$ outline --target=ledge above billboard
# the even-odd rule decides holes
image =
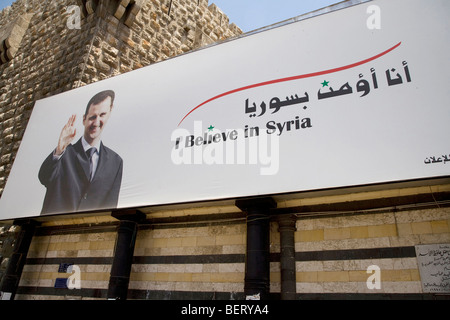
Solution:
[[[138,207],[278,194],[450,176],[450,125],[450,92],[447,87],[447,74],[450,70],[448,35],[450,4],[447,0],[380,0],[367,2],[207,48],[106,80],[41,100],[36,103],[0,202],[0,220],[56,214]],[[97,147],[92,157],[84,152],[93,146]]]

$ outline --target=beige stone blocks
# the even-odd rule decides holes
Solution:
[[[393,259],[375,259],[344,261],[317,261],[297,262],[296,265],[297,288],[299,293],[330,293],[337,292],[341,293],[345,292],[354,293],[402,293],[421,292],[420,281],[420,276],[417,267],[417,262],[415,258],[397,258]],[[376,265],[380,267],[381,289],[376,291],[371,290],[367,288],[366,282],[370,274],[367,273],[367,268],[371,265]]]
[[[328,218],[320,218],[309,220],[303,219],[297,220],[297,230],[295,233],[295,239],[298,248],[303,247],[301,244],[316,243],[321,242],[324,244],[335,242],[340,245],[341,249],[343,243],[359,245],[351,240],[362,239],[358,244],[363,247],[370,239],[386,240],[394,242],[403,240],[401,238],[412,236],[421,236],[432,235],[436,238],[442,237],[442,242],[445,242],[450,233],[449,222],[450,210],[447,208],[433,209],[413,211],[402,211],[393,213],[371,214],[364,214],[355,216]]]
[[[180,228],[152,230],[150,231],[145,230],[138,233],[138,237],[136,242],[135,255],[182,255],[189,254],[193,255],[212,254],[220,254],[245,253],[245,240],[246,242],[245,224],[241,225],[235,225],[215,227],[205,227],[178,229]]]
[[[69,278],[72,274],[58,272],[59,265],[25,265],[20,281],[19,286],[53,287],[57,278]],[[107,289],[110,277],[111,265],[77,265],[80,267],[81,285],[82,288],[86,288]]]
[[[132,266],[130,289],[171,291],[242,292],[245,280],[245,262],[210,263],[198,257],[218,256],[231,254],[246,255],[246,229],[245,220],[231,224],[202,224],[197,226],[165,225],[139,230],[134,256],[143,258],[148,257],[156,259],[148,263],[139,263]],[[298,220],[295,235],[296,253],[330,250],[337,253],[342,250],[359,250],[407,246],[426,243],[443,243],[448,241],[449,232],[448,225],[450,210],[443,208],[367,214],[362,215],[305,219]],[[372,258],[367,257],[332,260],[309,260],[296,262],[297,293],[422,293],[421,282],[416,257]],[[77,257],[113,257],[116,232],[85,233],[38,236],[33,239],[28,258]],[[22,286],[52,287],[56,278],[68,276],[57,272],[57,265],[26,265],[21,282]],[[82,285],[86,287],[106,289],[109,279],[110,265],[82,265]],[[366,282],[369,276],[366,269],[371,265],[377,265],[381,271],[381,289],[376,291],[368,289]],[[279,262],[270,262],[270,282],[271,292],[281,292],[281,267]],[[270,224],[271,253],[280,252],[278,226],[275,221]],[[172,259],[177,256],[194,258],[188,262],[164,262],[166,258]],[[174,212],[174,216],[190,215],[194,212]],[[206,214],[200,209],[197,214]]]
[[[130,288],[135,288],[151,290],[162,290],[201,291],[209,291],[226,292],[233,291],[242,292],[243,288],[245,269],[244,263],[232,263],[230,264],[185,264],[179,265],[175,264],[167,265],[133,265],[130,281]]]
[[[166,228],[151,230],[143,230],[139,232],[136,244],[135,255],[148,256],[199,256],[235,254],[245,254],[245,223],[233,225],[205,226],[186,228]],[[193,263],[179,264],[174,263],[166,264],[137,264],[132,267],[130,287],[151,290],[170,290],[193,291],[212,290],[222,292],[242,290],[245,272],[245,263],[209,263],[191,262]]]
[[[436,209],[408,210],[388,213],[366,214],[328,218],[303,219],[297,220],[297,230],[295,234],[296,252],[332,250],[378,248],[385,248],[401,246],[413,246],[418,244],[447,243],[450,239],[449,219],[450,215],[450,208],[434,208]],[[341,293],[345,292],[358,293],[375,293],[367,288],[366,282],[370,274],[366,273],[369,265],[376,265],[380,267],[382,288],[375,292],[392,293],[409,293],[422,292],[419,272],[416,258],[388,258],[384,259],[337,260],[323,261],[296,261],[297,293]]]
[[[114,250],[116,234],[113,232],[107,233],[77,234],[34,237],[29,249],[28,258],[39,258],[70,257],[112,257]]]

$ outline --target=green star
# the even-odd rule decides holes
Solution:
[[[328,88],[329,81],[323,81],[325,82],[321,83],[323,87],[327,86]]]
[[[210,126],[208,129],[209,131],[213,131],[215,127],[211,125]]]

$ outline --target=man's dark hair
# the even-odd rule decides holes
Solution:
[[[112,107],[114,102],[115,96],[115,92],[111,90],[106,90],[96,94],[96,95],[92,97],[88,103],[85,111],[85,115],[87,115],[89,111],[90,106],[92,105],[96,105],[102,102],[109,97],[111,97],[111,107]]]

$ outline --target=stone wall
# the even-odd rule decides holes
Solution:
[[[422,287],[415,250],[416,245],[443,243],[450,243],[450,211],[448,207],[439,209],[412,210],[350,216],[307,219],[301,219],[297,221],[296,241],[297,263],[297,294],[328,293],[407,294],[422,292]],[[381,288],[378,290],[368,289],[366,282],[369,276],[367,268],[373,265],[379,266],[381,273]]]
[[[141,227],[138,233],[130,279],[128,299],[149,299],[153,300],[166,299],[237,299],[243,297],[245,264],[245,218],[240,221],[230,224],[212,226],[208,223],[198,223],[189,228],[184,225]],[[61,229],[59,234],[41,234],[34,237],[20,281],[17,299],[64,299],[78,297],[82,299],[105,299],[109,281],[116,237],[115,228],[92,228],[79,228],[73,233]],[[61,264],[74,264],[80,267],[81,275],[81,290],[55,288],[56,278],[67,278],[72,274],[58,271]]]
[[[295,252],[297,299],[324,299],[332,297],[342,299],[371,296],[381,298],[401,299],[406,298],[424,299],[415,245],[450,243],[450,207],[351,214],[331,214],[327,216],[306,216],[298,212],[295,235]],[[153,223],[140,226],[135,247],[128,299],[190,299],[217,300],[244,299],[246,239],[245,215],[230,207],[210,207],[209,215],[191,214],[194,210],[186,212],[164,212],[162,219],[154,218]],[[107,291],[116,236],[115,223],[107,218],[90,218],[44,223],[38,230],[31,245],[19,286],[17,299],[105,299]],[[281,290],[280,235],[275,216],[270,227],[270,292],[273,299],[278,299]],[[72,274],[58,271],[61,264],[75,264],[81,268],[81,289],[73,290],[55,287],[57,278],[67,278]],[[366,282],[370,275],[366,269],[372,265],[379,266],[381,274],[381,289],[369,289]]]

